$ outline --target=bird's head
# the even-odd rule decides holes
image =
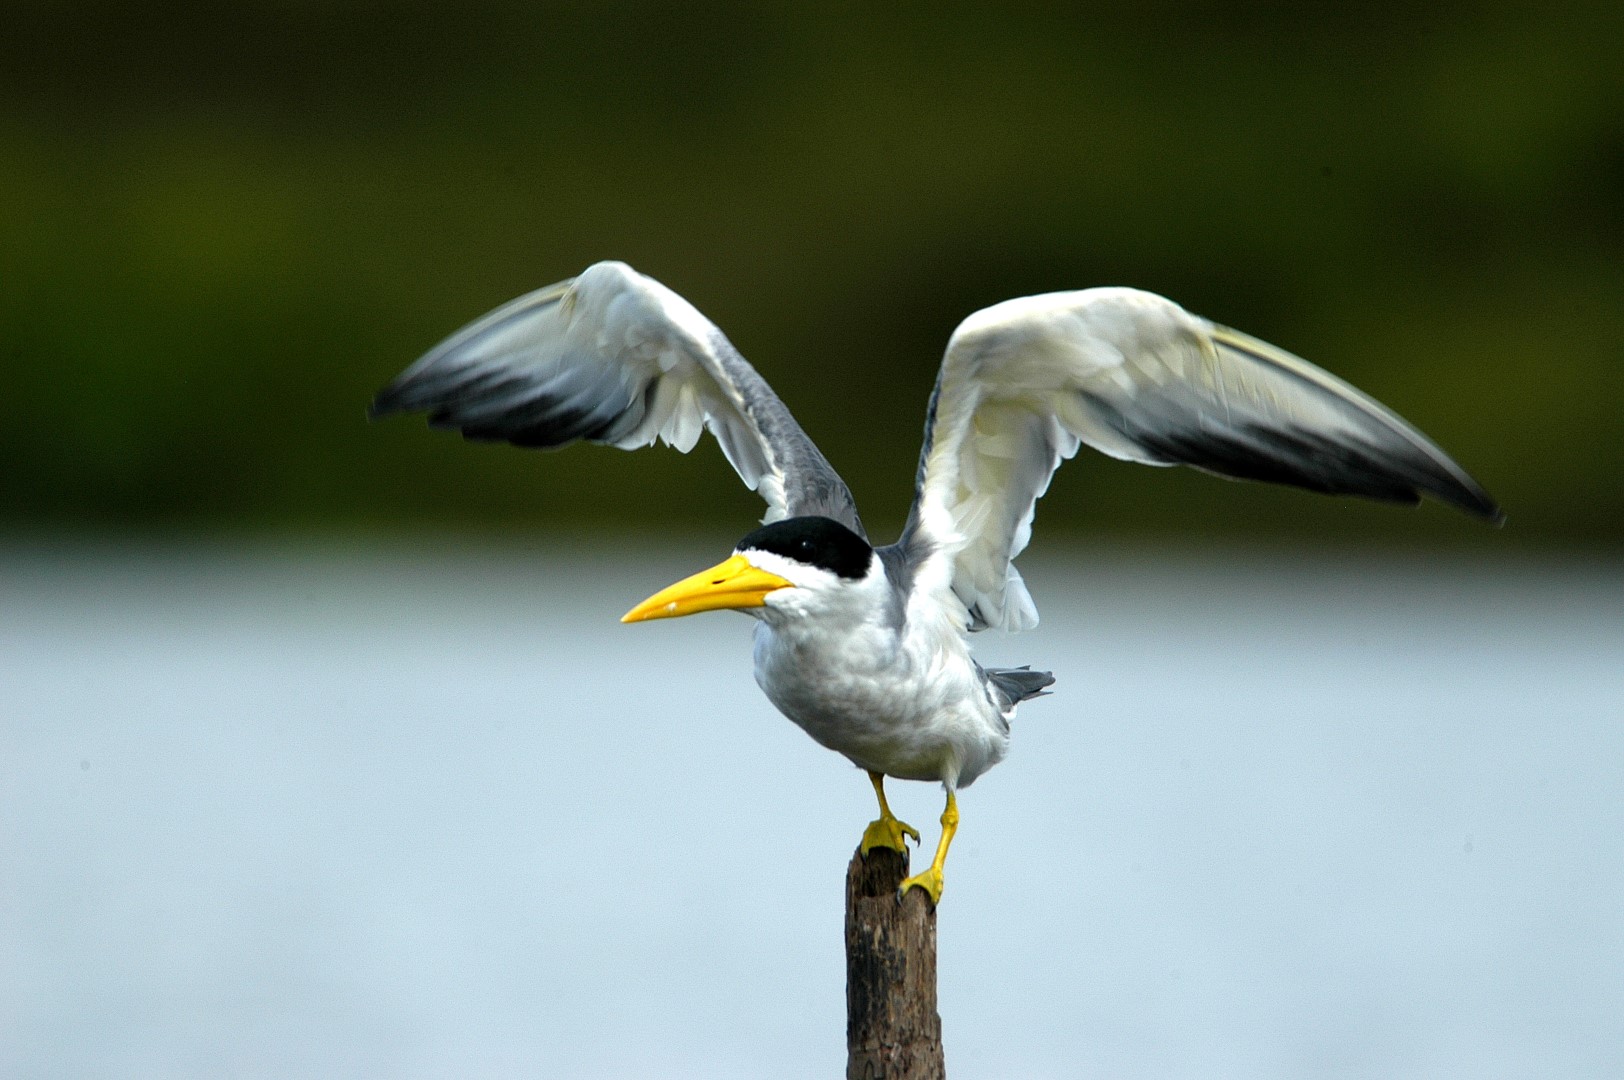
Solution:
[[[709,610],[736,609],[773,621],[779,616],[816,614],[856,603],[884,575],[871,545],[847,527],[824,516],[790,518],[761,527],[741,539],[728,560],[672,585],[643,601],[621,618],[623,623],[682,616]]]

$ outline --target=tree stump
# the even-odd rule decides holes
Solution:
[[[911,889],[899,900],[896,889],[909,872],[907,855],[878,847],[865,858],[859,851],[851,860],[846,878],[846,917],[848,1080],[945,1080],[945,1068],[937,1003],[937,942],[935,905],[923,890]]]

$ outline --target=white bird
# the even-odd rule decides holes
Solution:
[[[576,277],[520,297],[464,327],[431,350],[378,394],[371,415],[427,410],[431,426],[458,429],[468,439],[555,449],[580,439],[632,450],[662,440],[686,453],[708,428],[745,484],[765,498],[768,513],[723,562],[657,593],[627,613],[625,623],[731,608],[755,616],[754,677],[775,706],[816,740],[868,771],[881,807],[861,846],[906,850],[904,837],[920,834],[891,814],[882,778],[939,781],[947,791],[940,841],[929,869],[902,882],[940,900],[945,859],[959,820],[955,794],[1005,757],[1016,707],[1055,681],[1047,671],[983,668],[972,658],[966,634],[984,628],[1025,629],[1037,625],[1037,610],[1012,560],[1028,545],[1035,506],[1057,467],[1083,444],[1116,458],[1413,504],[1426,494],[1498,524],[1503,515],[1485,491],[1424,435],[1376,401],[1299,357],[1194,315],[1160,296],[1128,288],[1097,288],[1012,299],[970,315],[951,335],[927,412],[913,507],[898,541],[878,548],[869,543],[848,488],[770,388],[716,327],[681,296],[620,262],[598,262]]]

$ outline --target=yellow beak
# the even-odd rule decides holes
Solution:
[[[676,583],[651,596],[621,617],[624,623],[683,616],[708,610],[764,607],[766,594],[792,585],[787,580],[753,566],[741,555],[735,554],[720,564]]]

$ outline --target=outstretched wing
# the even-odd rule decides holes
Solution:
[[[631,450],[653,444],[657,438],[686,454],[708,427],[744,483],[763,496],[769,506],[764,522],[811,514],[831,517],[862,535],[863,529],[846,485],[767,384],[714,325],[674,291],[618,262],[599,262],[574,278],[512,300],[451,335],[379,392],[370,409],[374,418],[407,411],[427,411],[431,426],[460,430],[471,441],[505,441],[522,447],[557,448],[581,439]]]
[[[1034,509],[1059,463],[1085,443],[1113,457],[1157,465],[1188,464],[1223,476],[1277,482],[1319,491],[1414,504],[1425,494],[1498,523],[1500,510],[1484,490],[1427,438],[1391,411],[1341,380],[1287,352],[1207,321],[1154,294],[1123,288],[1104,288],[1015,299],[980,311],[962,322],[949,343],[932,400],[912,512],[902,542],[916,566],[916,581],[951,590],[968,610],[969,627],[1019,629],[1037,624],[1036,608],[1011,561],[1028,544]]]

